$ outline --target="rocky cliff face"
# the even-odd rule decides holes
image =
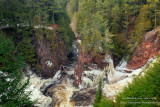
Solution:
[[[56,72],[57,71],[59,70],[61,65],[65,65],[67,62],[67,53],[65,45],[62,39],[57,35],[59,35],[57,32],[55,36],[56,40],[54,42],[54,48],[52,47],[53,45],[51,42],[43,37],[42,39],[37,39],[36,42],[36,53],[38,57],[38,65],[36,66],[37,70],[36,70],[38,75],[40,75],[47,78],[54,76]]]
[[[148,60],[153,57],[157,55],[160,55],[160,36],[159,38],[160,27],[157,27],[157,28],[149,32],[144,35],[144,39],[141,45],[137,47],[136,51],[134,52],[132,60],[130,61],[129,62],[127,66],[127,68],[131,69],[135,69],[139,68],[144,65],[145,65]]]
[[[103,60],[105,59],[105,55],[101,54],[96,55],[98,56],[93,56],[92,53],[85,53],[80,50],[78,57],[78,59],[77,66],[75,70],[75,74],[73,75],[74,83],[72,83],[76,86],[79,86],[82,81],[81,80],[82,75],[83,71],[87,70],[91,67],[96,69],[99,68],[103,69],[103,67],[104,67],[108,64]]]

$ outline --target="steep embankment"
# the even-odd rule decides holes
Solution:
[[[37,74],[47,78],[50,77],[54,76],[56,72],[60,69],[61,65],[66,65],[67,63],[67,50],[63,40],[60,38],[59,33],[55,33],[49,36],[53,37],[52,36],[54,35],[54,38],[49,38],[47,40],[47,37],[42,37],[44,38],[40,39],[37,38],[35,42],[36,46],[36,53],[38,57],[38,61],[36,66],[37,72]],[[55,32],[57,31],[52,31]]]
[[[100,54],[96,56],[94,56],[90,53],[87,54],[80,51],[78,57],[78,61],[74,67],[72,69],[65,71],[66,75],[65,77],[53,76],[55,77],[50,79],[44,80],[40,80],[38,79],[39,85],[34,85],[34,81],[37,81],[32,78],[31,81],[30,88],[34,90],[33,93],[39,93],[36,96],[32,95],[31,98],[38,98],[37,96],[43,96],[42,97],[42,98],[46,98],[45,105],[49,105],[50,102],[51,104],[51,98],[46,97],[41,93],[45,90],[52,98],[52,106],[63,107],[66,105],[71,106],[88,106],[93,104],[96,90],[96,87],[100,78],[102,78],[103,82],[102,88],[103,90],[103,96],[110,98],[115,99],[118,93],[123,91],[124,87],[128,86],[129,85],[127,84],[132,82],[134,77],[139,75],[144,74],[143,71],[145,69],[147,61],[149,60],[148,64],[150,64],[153,60],[152,56],[153,57],[158,54],[159,50],[158,45],[159,41],[158,32],[159,26],[158,28],[150,32],[146,33],[146,35],[144,35],[144,41],[143,41],[141,46],[138,47],[133,56],[133,58],[127,65],[127,63],[123,58],[122,60],[118,66],[114,68],[114,64],[113,60],[111,56],[105,55]],[[148,57],[144,56],[145,51],[150,52]],[[50,53],[48,54],[47,52],[47,57],[45,58],[54,58],[57,56],[54,56],[50,57]],[[139,65],[134,69],[136,70],[130,69],[128,69],[130,65],[130,68],[134,68],[135,66],[133,65]],[[79,87],[79,89],[75,89],[75,88],[72,84],[76,85],[75,86]],[[143,63],[139,62],[135,62],[140,60],[137,59],[142,59],[139,61],[144,61]],[[42,104],[43,101],[39,100],[39,104]],[[42,44],[41,46],[45,49],[49,49],[48,47],[44,48]],[[131,73],[127,73],[124,71],[131,71]],[[47,43],[43,45],[50,45]],[[73,79],[72,81],[71,76],[72,74]],[[55,79],[55,78],[59,78],[60,80]],[[148,45],[148,43],[150,45],[150,49]],[[58,72],[62,73],[62,70]],[[135,58],[137,60],[132,60]],[[63,82],[59,81],[63,80]],[[48,63],[46,65],[45,61],[46,67]],[[139,51],[137,50],[140,49]]]
[[[82,81],[81,80],[83,71],[88,70],[91,68],[98,69],[96,68],[100,68],[102,69],[109,64],[103,60],[105,60],[105,55],[103,54],[99,54],[95,56],[90,52],[91,53],[85,53],[81,51],[83,50],[80,50],[78,57],[78,59],[77,66],[75,70],[75,74],[73,75],[74,83],[75,86],[79,86],[80,85]]]
[[[145,65],[148,60],[153,57],[157,55],[160,55],[160,36],[159,38],[160,27],[157,27],[157,28],[145,34],[144,37],[142,44],[139,46],[138,46],[133,55],[133,59],[132,57],[131,61],[128,62],[127,68],[131,69],[135,69],[139,68],[144,65]]]

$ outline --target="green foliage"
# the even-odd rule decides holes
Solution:
[[[148,5],[143,5],[143,7],[141,8],[139,16],[138,16],[136,21],[135,24],[135,32],[136,40],[139,44],[140,42],[143,38],[144,33],[149,29],[151,28],[151,22],[148,17],[149,15],[149,10]]]
[[[39,28],[38,29],[34,29],[35,35],[38,40],[42,40],[44,35],[45,35],[44,30],[45,29]]]
[[[156,0],[151,1],[151,0],[120,0],[80,0],[77,4],[77,0],[71,0],[68,4],[68,8],[73,7],[74,9],[73,11],[69,10],[69,13],[72,18],[72,29],[76,35],[77,33],[79,37],[85,45],[82,45],[82,50],[86,46],[87,50],[88,51],[92,51],[91,50],[92,44],[88,49],[87,43],[90,45],[91,38],[92,36],[96,37],[93,34],[93,28],[96,32],[100,32],[101,36],[105,38],[106,39],[108,39],[107,36],[104,37],[106,29],[113,34],[118,36],[123,34],[123,36],[119,37],[113,37],[117,39],[113,39],[115,40],[110,39],[109,43],[113,42],[114,40],[114,48],[113,45],[107,47],[107,50],[113,49],[117,56],[122,57],[125,53],[128,54],[132,53],[135,48],[135,46],[133,45],[139,44],[143,38],[142,38],[144,33],[152,28],[151,23],[153,26],[153,21],[156,26],[157,26],[160,21],[157,21],[160,19],[158,13],[160,3]],[[125,37],[127,39],[122,41],[121,43],[121,37]],[[128,51],[127,50],[128,48],[132,48]],[[108,40],[105,44],[107,44]],[[92,49],[93,53],[94,49]],[[97,52],[96,47],[95,49]],[[99,34],[98,37],[99,39]],[[137,43],[134,42],[136,41]]]
[[[123,33],[121,34],[120,34],[116,36],[113,37],[113,42],[114,48],[111,49],[112,53],[119,58],[123,58],[122,57],[132,53],[132,51],[130,47],[129,46],[129,42],[127,41],[126,40],[125,34]]]
[[[135,78],[132,83],[129,84],[128,87],[125,87],[122,93],[121,92],[117,98],[117,104],[121,107],[150,107],[154,107],[158,106],[158,103],[153,104],[155,103],[153,102],[159,102],[160,100],[160,84],[159,86],[160,80],[159,81],[160,71],[160,59],[158,59],[157,62],[154,63],[153,66],[149,66],[146,70],[145,72],[145,76],[140,76]],[[134,101],[135,102],[140,102],[135,105]],[[129,103],[129,102],[133,102],[134,103]],[[147,103],[148,102],[150,103]]]
[[[97,92],[96,93],[96,97],[93,105],[94,107],[98,107],[98,105],[100,102],[102,98],[102,80],[100,79]]]
[[[122,19],[122,11],[120,7],[117,5],[119,4],[115,5],[112,9],[112,17],[111,28],[111,32],[114,34],[118,34],[121,30],[122,32],[123,27],[122,24],[124,23],[121,23]]]
[[[68,17],[66,10],[65,12],[60,14],[56,14],[57,19],[56,22],[58,25],[59,23],[59,27],[60,26],[58,30],[61,34],[60,35],[63,40],[64,40],[67,47],[69,50],[71,48],[73,41],[74,37],[73,39],[74,34],[71,29],[69,25],[70,23],[69,15]]]
[[[95,55],[100,52],[103,52],[103,48],[102,47],[106,48],[103,46],[104,41],[105,42],[100,33],[101,32],[99,32],[96,30],[91,30],[91,33],[87,35],[83,35],[85,36],[83,37],[81,46],[83,51],[84,52],[93,51],[91,52]]]
[[[25,60],[25,61],[31,64],[35,64],[34,63],[36,60],[35,55],[36,57],[35,50],[35,49],[31,43],[31,39],[29,38],[25,38],[27,37],[23,38],[21,42],[18,44],[17,49],[18,47],[18,51],[20,54],[21,52],[23,56]]]
[[[29,94],[31,93],[27,93],[26,94],[25,89],[29,83],[29,81],[28,79],[25,83],[21,83],[20,80],[21,80],[20,75],[21,75],[20,72],[18,72],[14,71],[16,72],[12,73],[8,76],[2,77],[2,76],[1,74],[0,85],[2,88],[0,89],[0,93],[2,96],[0,98],[1,98],[0,103],[1,106],[4,107],[32,107],[34,102],[30,101]],[[7,81],[7,78],[11,78],[12,81]]]
[[[112,101],[101,97],[101,99],[100,100],[101,90],[100,92],[98,88],[94,105],[96,107],[113,107],[116,105],[116,107],[157,107],[159,106],[158,102],[160,101],[160,89],[159,85],[160,81],[159,79],[160,73],[160,58],[158,58],[158,60],[150,66],[148,66],[146,70],[142,72],[145,72],[145,75],[143,76],[141,75],[137,77],[135,77],[132,83],[129,83],[128,87],[125,87],[121,93],[117,96],[115,105]]]
[[[93,0],[81,0],[83,1],[79,1],[79,11],[74,13],[72,20],[71,27],[75,34],[78,34],[78,37],[82,40],[82,44],[81,46],[83,51],[86,52],[92,52],[95,56],[98,53],[104,53],[107,49],[108,48],[106,40],[107,41],[108,41],[105,34],[106,32],[107,26],[107,22],[104,17],[102,9],[99,7],[103,6],[103,2],[102,1],[98,1],[96,2]]]
[[[12,40],[7,38],[4,35],[0,34],[0,72],[1,70],[0,77],[0,106],[5,107],[31,107],[33,106],[33,102],[29,100],[29,93],[25,93],[25,89],[29,83],[29,79],[23,83],[21,82],[21,78],[22,72],[21,74],[21,69],[23,66],[23,59],[19,53],[16,57],[15,54],[15,48],[14,44]]]
[[[93,107],[115,107],[113,105],[113,101],[109,100],[105,99],[107,98],[102,97],[102,80],[100,79],[97,92],[96,91],[96,96],[94,102]]]
[[[42,28],[36,28],[38,29],[34,29],[36,38],[39,40],[45,39],[46,40],[50,42],[50,44],[51,50],[55,50],[56,46],[56,38],[55,31],[53,30]]]
[[[75,14],[74,13],[78,11],[78,0],[70,0],[70,1],[67,5],[67,11],[70,17],[71,17]]]
[[[22,35],[24,37],[32,37],[34,33],[32,28],[31,27],[28,27],[24,28],[16,28],[15,30],[16,32],[13,36],[16,36],[16,34],[18,35]],[[14,37],[14,38],[15,38],[16,37]]]
[[[112,48],[114,48],[113,43],[113,36],[111,35],[119,33],[124,30],[124,16],[123,11],[124,13],[123,6],[123,1],[119,0],[120,1],[106,0],[96,0],[98,1],[92,0],[81,0],[80,2],[79,0],[79,4],[78,9],[79,7],[78,13],[76,10],[74,15],[72,15],[72,22],[71,27],[75,34],[78,34],[79,38],[82,39],[82,50],[85,50],[85,52],[91,52],[91,50],[94,54],[101,53],[106,53],[106,51],[108,51]],[[69,6],[75,6],[75,4],[71,4],[74,2],[72,1],[76,2],[75,0],[71,0],[69,4]],[[104,48],[101,50],[100,50],[96,47]],[[112,34],[110,33],[111,31],[112,33]],[[107,35],[106,33],[107,31]],[[102,45],[103,43],[103,47]]]
[[[37,71],[41,71],[42,69],[41,65],[38,63],[36,65],[36,69]]]
[[[53,25],[56,23],[60,25],[60,28],[61,36],[65,42],[66,45],[68,49],[72,46],[73,38],[73,34],[69,26],[70,22],[69,16],[68,15],[66,11],[66,7],[68,0],[25,0],[21,1],[17,0],[12,1],[8,0],[3,0],[1,1],[0,2],[0,26],[6,26],[7,24],[11,27],[24,27],[28,26],[33,28],[36,26],[47,27],[45,26]],[[41,28],[36,30],[36,35],[38,39],[42,39],[42,36],[40,36],[42,32]],[[19,31],[22,32],[27,36],[30,34],[26,34],[30,32]],[[52,47],[54,47],[53,45]]]
[[[29,17],[29,15],[27,13],[27,8],[23,6],[26,5],[26,1],[22,1],[16,0],[12,1],[8,0],[1,0],[0,3],[0,8],[1,6],[0,11],[0,19],[1,25],[5,25],[4,26],[7,24],[12,25],[14,27],[18,26],[16,25],[22,23],[26,24],[25,20],[26,21],[28,21]]]
[[[134,41],[138,42],[142,40],[142,35],[148,30],[154,26],[157,27],[160,23],[160,15],[159,13],[160,9],[160,5],[159,0],[25,0],[21,1],[17,0],[12,1],[8,0],[0,0],[0,23],[2,27],[8,24],[12,27],[29,25],[30,27],[39,26],[45,26],[54,25],[55,23],[60,25],[59,30],[61,32],[61,36],[65,42],[68,49],[72,46],[73,38],[73,34],[69,26],[71,18],[72,20],[72,25],[74,25],[72,29],[77,36],[78,34],[80,39],[86,35],[90,35],[91,30],[98,30],[101,34],[103,38],[105,35],[105,30],[107,29],[114,34],[117,35],[125,31],[124,35],[131,36],[131,26],[133,25],[135,29],[135,34],[134,32],[135,39],[131,40],[132,42]],[[129,17],[134,17],[133,22]],[[134,21],[136,18],[138,16],[136,23]],[[39,36],[37,37],[40,39],[43,37]],[[39,34],[42,33],[40,29]],[[27,35],[27,33],[24,34]],[[70,20],[69,18],[70,15]]]
[[[98,107],[114,107],[113,102],[113,101],[105,99],[107,98],[102,98],[99,104],[98,103]]]
[[[18,68],[19,68],[23,65],[22,64],[17,62],[17,61],[19,57],[18,57],[14,59],[15,49],[15,47],[13,41],[5,37],[3,33],[3,36],[1,33],[0,36],[0,70],[2,70],[4,72],[12,72]],[[11,68],[13,71],[10,71]]]
[[[160,18],[159,20],[160,16],[160,13],[159,15],[160,10],[160,6],[159,8],[160,4],[159,0],[147,0],[148,6],[149,4],[150,14],[150,19],[152,23],[152,27],[153,25],[155,29],[159,24],[160,26]]]

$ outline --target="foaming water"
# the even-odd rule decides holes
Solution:
[[[124,90],[122,89],[128,85],[128,83],[131,83],[134,77],[144,73],[143,72],[143,71],[146,67],[146,66],[154,61],[153,58],[149,60],[147,64],[144,66],[140,68],[135,70],[130,70],[133,72],[131,73],[127,73],[123,72],[128,68],[126,68],[127,62],[124,58],[122,60],[118,66],[114,68],[112,57],[108,56],[106,58],[106,62],[107,60],[109,64],[104,70],[93,69],[89,71],[84,71],[81,80],[82,78],[82,82],[78,89],[73,86],[73,80],[69,78],[69,75],[72,75],[74,72],[74,70],[68,71],[66,71],[68,76],[65,76],[62,81],[61,83],[55,84],[50,88],[48,90],[49,93],[51,93],[51,97],[43,95],[42,90],[45,89],[46,89],[46,87],[52,84],[56,81],[61,77],[60,72],[59,70],[55,76],[55,77],[48,79],[42,79],[41,77],[35,76],[37,75],[31,72],[33,71],[28,71],[31,73],[30,76],[30,83],[27,89],[26,88],[26,92],[31,91],[32,91],[30,97],[32,101],[36,101],[36,102],[35,106],[40,107],[50,107],[54,99],[54,103],[55,107],[76,107],[75,103],[73,100],[71,103],[71,98],[73,94],[74,91],[80,91],[80,89],[83,89],[91,87],[97,87],[98,83],[100,79],[104,80],[104,78],[107,78],[109,82],[109,84],[105,81],[103,81],[102,86],[103,94],[106,97],[114,99],[114,97],[120,92]],[[29,77],[25,76],[24,75],[24,80],[25,80]]]
[[[71,103],[70,99],[72,96],[74,91],[80,91],[77,89],[73,87],[75,86],[72,86],[72,81],[69,79],[65,78],[62,83],[57,85],[52,88],[51,88],[47,91],[50,93],[52,93],[52,97],[54,98],[55,102],[55,107],[75,107],[75,103],[73,100]]]
[[[107,97],[108,98],[116,99],[115,98],[116,96],[119,92],[123,91],[123,88],[129,85],[127,84],[130,83],[131,83],[136,76],[144,75],[145,74],[144,69],[146,69],[146,68],[149,63],[152,67],[152,63],[153,63],[157,60],[154,58],[149,59],[147,63],[143,66],[140,68],[135,70],[129,69],[126,68],[127,63],[128,62],[123,59],[125,58],[123,58],[119,65],[114,69],[114,67],[109,67],[110,70],[108,78],[110,78],[110,81],[112,81],[117,78],[120,78],[120,75],[113,76],[115,75],[112,74],[119,74],[119,72],[122,76],[124,75],[128,76],[124,78],[114,82],[115,83],[107,84],[103,84],[103,95]],[[124,72],[125,70],[132,71],[131,73],[126,73]],[[112,66],[111,64],[110,66]]]

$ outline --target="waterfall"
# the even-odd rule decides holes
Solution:
[[[116,66],[115,70],[120,71],[122,71],[127,70],[125,68],[127,64],[127,62],[124,57],[123,57],[118,66]]]
[[[36,102],[35,106],[40,107],[49,107],[49,106],[52,102],[52,98],[48,97],[44,95],[43,94],[40,90],[41,86],[46,82],[49,80],[45,79],[41,79],[41,77],[39,77],[31,71],[28,69],[28,71],[27,71],[29,75],[30,81],[30,82],[26,89],[25,90],[26,92],[30,92],[31,90],[31,92],[30,96],[29,96],[32,101],[36,101]],[[23,80],[21,81],[26,81],[28,78],[28,76],[24,75]]]
[[[152,65],[152,63],[156,61],[156,59],[152,58],[149,60],[148,60],[147,64],[138,69],[134,70],[128,69],[126,67],[127,61],[123,60],[125,59],[123,57],[120,63],[116,68],[117,69],[113,70],[113,67],[109,67],[112,65],[109,65],[108,70],[109,68],[108,72],[109,70],[108,74],[109,73],[108,75],[109,75],[108,78],[110,82],[110,84],[104,84],[102,89],[103,91],[103,95],[107,97],[108,98],[110,98],[114,99],[114,98],[119,92],[123,91],[123,88],[127,86],[129,82],[130,84],[133,80],[133,79],[135,76],[139,76],[140,74],[144,75],[143,69],[144,70],[148,64]],[[118,75],[119,73],[123,76],[124,75],[128,76],[127,77],[119,79],[118,81],[118,78],[120,78],[120,75]],[[125,73],[124,70],[129,70],[133,72],[131,73]],[[117,79],[117,81],[113,81],[115,80]],[[112,74],[113,73],[114,71],[114,75]]]
[[[29,70],[29,67],[27,67],[27,74],[24,74],[24,77],[22,81],[26,81],[29,77],[30,78],[30,82],[28,86],[25,91],[28,92],[32,91],[31,92],[31,93],[29,97],[30,97],[32,101],[36,101],[35,107],[36,106],[41,107],[50,107],[50,105],[52,102],[52,98],[48,96],[44,95],[45,91],[47,91],[48,88],[53,85],[56,84],[60,83],[62,79],[61,71],[58,71],[53,78],[46,79],[42,79],[42,78],[37,76],[36,74]]]
[[[125,73],[118,71],[114,68],[113,60],[110,55],[109,55],[105,57],[105,60],[109,63],[108,67],[105,68],[106,73],[107,71],[108,80],[110,84],[112,83],[116,83],[116,82],[125,78],[128,76],[127,73]],[[127,61],[123,60],[122,60],[117,68],[121,69],[122,68],[125,66],[124,63],[125,62]]]
[[[102,70],[94,70],[94,69],[90,71],[84,71],[81,79],[82,81],[82,82],[79,87],[81,89],[87,88],[95,86],[99,83],[100,79],[106,78],[105,77],[105,72]]]
[[[62,83],[55,86],[54,85],[52,89],[51,87],[48,91],[50,93],[51,93],[54,100],[55,101],[57,101],[53,103],[55,103],[54,107],[75,107],[75,103],[70,101],[70,99],[72,96],[74,91],[80,91],[76,89],[71,85],[73,83],[69,80],[64,80]]]

